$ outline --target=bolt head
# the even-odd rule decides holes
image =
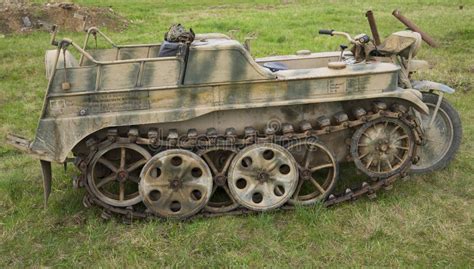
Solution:
[[[308,169],[304,169],[306,170],[301,171],[301,177],[305,180],[309,180],[311,177],[311,171]]]
[[[218,186],[224,186],[227,180],[227,177],[224,175],[218,175],[215,177],[215,181]]]
[[[117,174],[117,179],[119,182],[123,182],[127,180],[128,176],[128,175],[127,171],[123,170],[121,172],[120,170]]]
[[[257,179],[258,180],[261,182],[265,182],[269,180],[270,178],[269,174],[265,172],[260,172],[259,174],[258,172]]]
[[[182,184],[181,180],[177,179],[174,179],[170,181],[170,188],[174,190],[178,190],[182,185]]]

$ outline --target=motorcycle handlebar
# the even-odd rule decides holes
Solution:
[[[319,34],[324,35],[331,35],[332,37],[334,30],[325,30],[321,29],[320,31],[319,29]]]
[[[326,35],[330,35],[332,36],[337,35],[346,37],[347,40],[351,43],[355,44],[356,42],[348,33],[336,31],[334,30],[319,30],[319,34]]]

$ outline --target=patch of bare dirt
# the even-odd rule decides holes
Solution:
[[[7,0],[3,2],[0,0],[0,33],[4,34],[17,33],[26,33],[37,30],[50,30],[52,25],[57,24],[62,31],[83,31],[84,27],[95,26],[108,29],[112,31],[123,31],[128,25],[128,21],[110,8],[84,7],[71,3],[59,3],[31,4],[24,1],[19,1]]]

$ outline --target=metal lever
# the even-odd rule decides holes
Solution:
[[[51,28],[51,39],[50,41],[51,45],[56,46],[58,46],[59,43],[56,40],[56,36],[58,29],[57,25],[53,25]]]
[[[349,47],[343,44],[340,45],[341,53],[339,59],[339,61],[342,61],[344,52],[344,50],[348,48]]]

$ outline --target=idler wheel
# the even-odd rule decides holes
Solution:
[[[338,176],[338,164],[334,155],[327,147],[315,138],[311,137],[304,140],[298,141],[291,143],[287,146],[288,151],[292,154],[298,164],[299,174],[299,181],[295,192],[293,196],[289,201],[290,204],[308,205],[325,199],[330,194],[336,183]]]
[[[138,186],[140,179],[139,174],[141,169],[151,156],[147,150],[135,144],[124,144],[114,143],[98,151],[93,158],[87,168],[87,181],[91,192],[100,200],[110,205],[120,207],[127,207],[138,203],[142,200],[138,190]]]
[[[399,119],[385,118],[381,118],[367,123],[362,126],[354,133],[351,143],[351,154],[358,169],[362,171],[370,177],[381,178],[388,177],[400,172],[409,165],[411,165],[413,152],[415,145],[414,137],[411,129]]]
[[[149,210],[158,215],[167,218],[184,218],[189,217],[199,212],[206,204],[209,200],[212,190],[213,181],[211,172],[208,166],[203,159],[194,153],[185,150],[175,149],[170,149],[159,153],[151,158],[142,169],[141,176],[142,179],[139,186],[139,190],[145,204]]]
[[[268,143],[256,144],[245,148],[236,155],[230,167],[228,181],[230,190],[235,199],[243,206],[252,210],[260,211],[264,211],[280,207],[290,199],[296,189],[298,181],[298,170],[297,165],[292,155],[284,148],[279,145]]]

